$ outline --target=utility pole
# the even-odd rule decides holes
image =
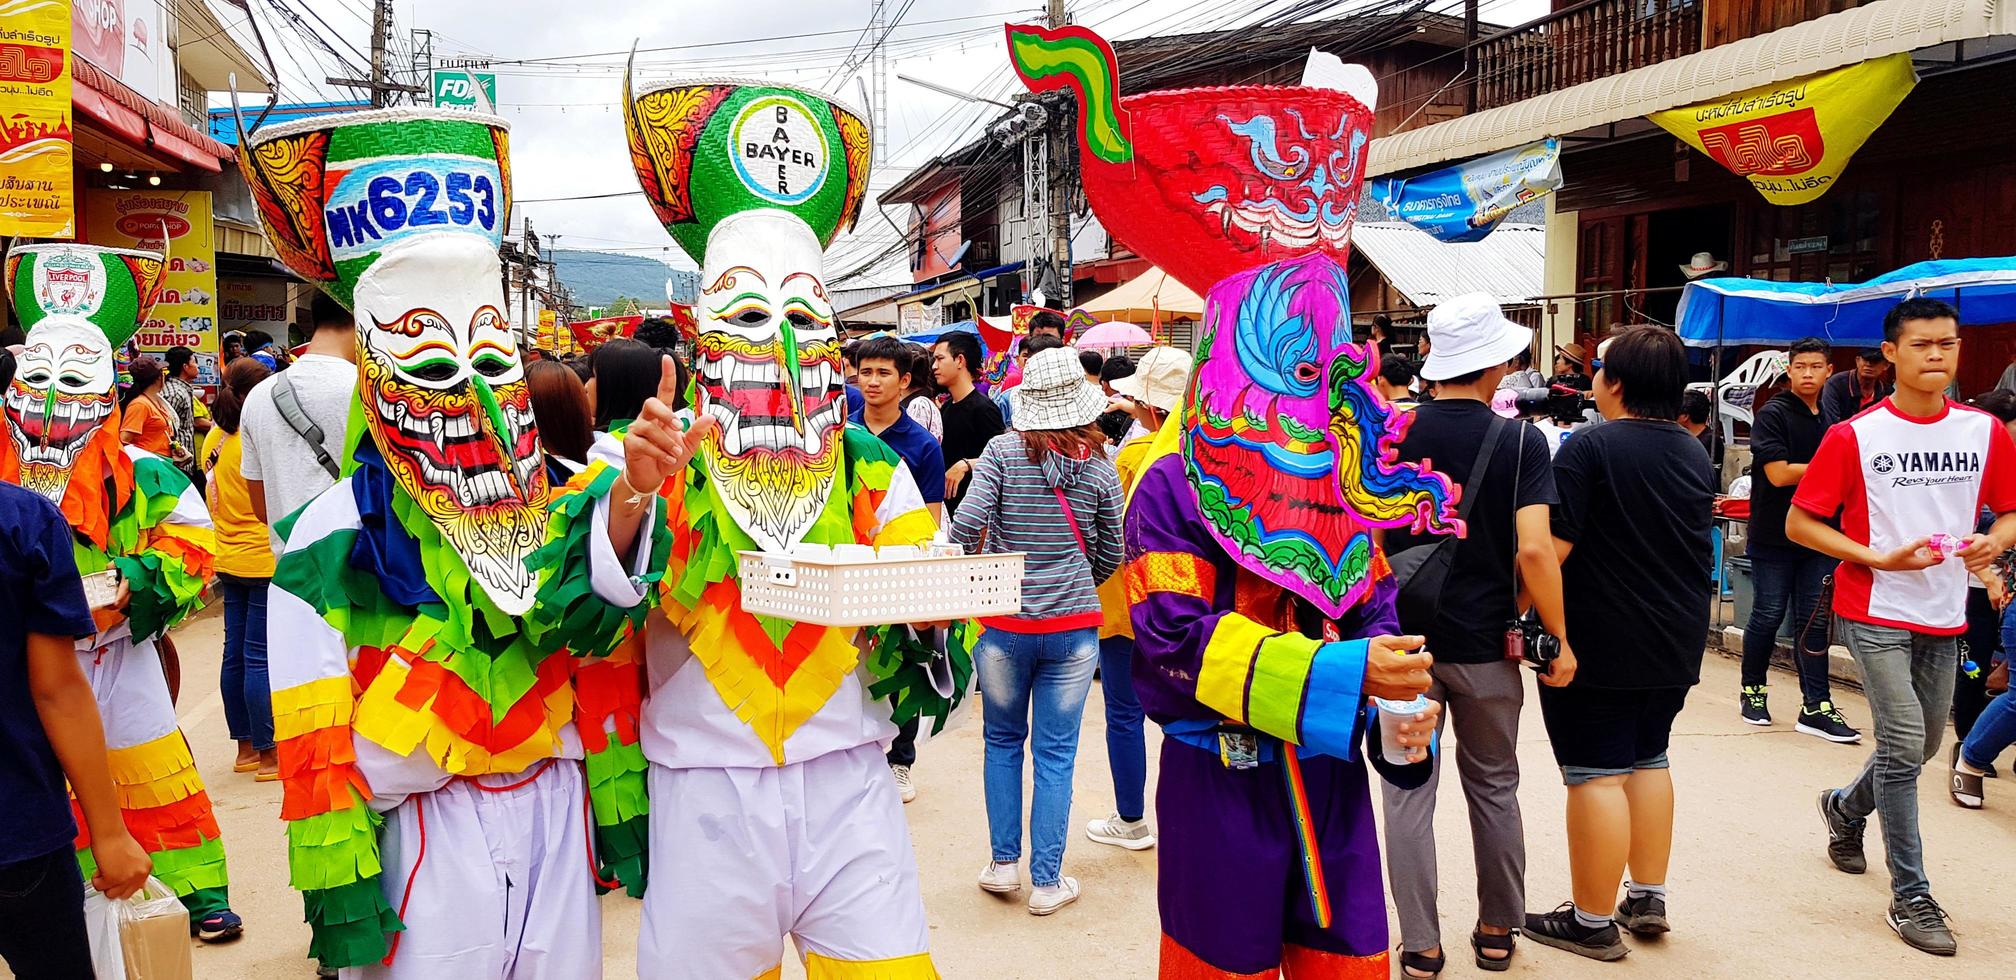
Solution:
[[[393,18],[391,0],[374,0],[372,36],[370,42],[370,79],[358,79],[331,77],[324,78],[327,84],[368,90],[371,104],[375,109],[393,105],[395,96],[401,93],[419,95],[428,91],[418,86],[391,82],[387,49]]]
[[[432,47],[433,31],[426,29],[415,29],[410,32],[413,41],[415,80],[426,85],[429,89],[426,98],[428,104],[432,103],[432,91],[431,84],[434,64]],[[420,103],[420,99],[417,95],[414,102]]]
[[[1462,72],[1465,83],[1465,114],[1477,112],[1478,81],[1477,76],[1476,48],[1479,30],[1479,0],[1465,0],[1464,19],[1464,45]]]
[[[888,0],[872,0],[871,35],[877,39],[871,69],[871,110],[873,130],[871,137],[875,159],[881,160],[888,149],[886,124],[887,116],[887,72],[889,27],[887,13]]]
[[[1049,220],[1050,260],[1055,273],[1057,292],[1056,297],[1047,297],[1054,308],[1068,310],[1072,307],[1073,285],[1070,220],[1078,184],[1076,144],[1071,137],[1074,107],[1065,101],[1050,113],[1043,139],[1048,151],[1047,215]],[[1069,23],[1065,0],[1047,0],[1046,25],[1052,28],[1061,28]]]
[[[537,265],[540,247],[531,219],[526,216],[521,251],[522,263],[520,281],[520,306],[519,311],[521,347],[532,346],[537,335],[535,322],[532,317],[530,301],[533,275]]]

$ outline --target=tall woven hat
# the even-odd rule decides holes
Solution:
[[[625,71],[624,114],[632,161],[647,200],[668,231],[695,262],[704,262],[708,236],[717,224],[736,214],[759,209],[782,209],[804,220],[824,247],[857,221],[865,195],[873,141],[866,117],[838,100],[812,90],[769,82],[722,78],[666,81],[635,91]]]
[[[161,253],[64,243],[17,245],[6,254],[7,288],[24,332],[50,316],[65,315],[84,317],[100,329],[114,348],[123,345],[146,319],[157,297],[166,268]]]
[[[265,127],[240,140],[240,159],[269,240],[286,266],[351,309],[357,279],[394,243],[429,234],[471,234],[498,248],[511,211],[507,121],[497,117],[458,110],[401,107],[365,112],[310,117]]]

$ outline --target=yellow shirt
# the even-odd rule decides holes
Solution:
[[[218,572],[244,578],[270,578],[274,573],[275,559],[270,550],[268,529],[253,510],[247,483],[241,472],[241,439],[236,433],[222,436],[206,495],[218,544],[215,567]],[[206,441],[203,458],[210,459],[210,440],[218,438],[222,430],[214,429]]]
[[[1124,563],[1098,590],[1104,618],[1099,635],[1101,639],[1120,637],[1133,638],[1133,630],[1125,583],[1126,567]],[[1154,436],[1143,436],[1124,444],[1115,460],[1120,484],[1126,499],[1131,500],[1132,491],[1148,456]]]

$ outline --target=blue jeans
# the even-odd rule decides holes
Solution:
[[[1097,628],[1087,628],[1055,633],[1016,633],[990,628],[976,644],[975,659],[983,701],[985,749],[984,792],[994,862],[1012,862],[1020,859],[1024,743],[1030,741],[1034,764],[1034,796],[1030,810],[1031,880],[1039,887],[1059,884],[1067,833],[1080,721],[1098,655]]]
[[[1929,893],[1918,816],[1918,778],[1923,764],[1936,756],[1950,708],[1957,668],[1957,639],[1841,619],[1842,635],[1861,673],[1874,724],[1876,748],[1856,779],[1835,793],[1833,805],[1841,815],[1857,821],[1875,813],[1881,825],[1894,896],[1901,899]]]
[[[1132,679],[1133,640],[1128,637],[1112,637],[1099,640],[1099,671],[1105,705],[1107,747],[1118,815],[1125,821],[1138,821],[1145,815],[1146,754],[1143,727],[1143,712],[1135,692]]]
[[[267,591],[270,579],[220,576],[219,587],[225,603],[225,643],[219,678],[229,737],[234,741],[250,741],[255,749],[266,752],[275,746],[267,651]]]
[[[1969,765],[1981,770],[1987,769],[2001,753],[2016,743],[2016,698],[2005,692],[1991,700],[1974,721],[1965,737],[1961,753]],[[2000,628],[2001,646],[1998,659],[2006,659],[2016,648],[2016,602],[2002,612]],[[1977,651],[1974,655],[1978,668],[1985,673],[1990,669],[1990,659]]]
[[[1827,656],[1829,625],[1827,613],[1820,608],[1827,579],[1839,562],[1811,550],[1756,547],[1750,553],[1755,600],[1744,633],[1741,681],[1744,686],[1765,686],[1777,636],[1788,612],[1793,618],[1794,655],[1804,706],[1814,706],[1831,698]]]

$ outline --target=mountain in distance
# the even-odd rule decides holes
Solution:
[[[645,307],[662,307],[665,302],[667,278],[694,277],[692,271],[676,269],[652,256],[581,250],[557,249],[552,253],[558,279],[572,291],[574,302],[581,307],[604,306],[623,296],[637,298]]]

